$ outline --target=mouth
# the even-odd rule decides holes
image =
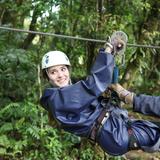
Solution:
[[[67,79],[61,79],[57,81],[59,82],[58,83],[62,84],[67,82]]]

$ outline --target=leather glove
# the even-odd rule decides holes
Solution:
[[[116,92],[118,96],[120,99],[121,100],[125,103],[128,104],[133,104],[133,98],[135,94],[134,93],[127,90],[120,85],[121,84],[115,83],[117,84],[113,84],[108,88]]]

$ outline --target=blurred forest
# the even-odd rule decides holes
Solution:
[[[132,151],[123,156],[113,157],[103,152],[99,147],[68,133],[53,125],[53,128],[49,125],[47,112],[39,105],[39,99],[47,82],[42,79],[40,72],[40,64],[42,56],[47,52],[51,50],[60,50],[66,53],[70,59],[72,64],[72,76],[74,83],[87,75],[97,53],[99,48],[103,46],[103,43],[90,42],[63,38],[11,31],[0,29],[0,124],[0,160],[89,160],[112,160],[135,159],[160,159],[160,156],[156,153],[152,154],[148,154],[141,151]],[[57,34],[95,39],[104,40],[115,31],[122,30],[128,35],[130,44],[139,44],[160,46],[160,0],[97,0],[46,0],[0,0],[0,26]],[[120,75],[119,80],[122,85],[137,93],[145,93],[151,95],[160,95],[160,49],[152,48],[127,46],[124,66],[120,65]],[[152,118],[133,113],[130,106],[129,113],[141,119],[142,118]]]

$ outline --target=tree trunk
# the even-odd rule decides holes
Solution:
[[[136,30],[136,28],[134,28],[134,31],[137,43],[141,44],[145,43],[146,40],[149,41],[148,38],[151,38],[147,36],[155,31],[158,31],[159,24],[160,24],[158,20],[157,22],[157,18],[159,21],[160,17],[159,10],[159,6],[160,2],[158,1],[151,1],[151,9],[149,13],[147,13],[144,9],[144,21],[141,21],[141,23],[138,22],[139,25]],[[134,53],[128,62],[125,73],[124,74],[122,78],[121,82],[124,86],[128,88],[132,83],[135,78],[140,65],[140,61],[143,57],[144,59],[142,51],[141,52],[140,48],[137,48],[136,52]],[[147,49],[143,49],[143,50],[146,54],[150,54],[151,53],[147,53]],[[131,63],[131,58],[132,60],[135,55],[136,57]],[[156,61],[160,60],[157,58],[153,60]],[[154,62],[155,64],[158,62]],[[151,70],[151,74],[153,74],[152,72]],[[149,73],[146,75],[150,75]],[[154,73],[154,70],[153,71]]]
[[[87,42],[86,46],[87,60],[86,59],[87,66],[86,64],[87,68],[87,73],[89,73],[92,65],[93,65],[93,63],[95,59],[96,53],[95,54],[96,43],[94,42]]]
[[[29,33],[24,41],[21,45],[21,48],[26,49],[28,49],[29,45],[33,42],[32,41],[36,35],[37,34],[33,34]],[[39,15],[38,10],[35,8],[37,7],[35,7],[32,18],[31,24],[30,25],[29,30],[34,31],[36,31],[36,25],[37,19]]]

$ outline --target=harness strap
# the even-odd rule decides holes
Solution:
[[[92,126],[91,132],[89,136],[89,139],[92,141],[96,142],[96,138],[99,131],[108,118],[109,116],[109,114],[107,110],[105,109],[103,109],[96,121],[93,127]]]
[[[129,142],[128,149],[131,150],[135,150],[140,149],[140,146],[138,141],[135,135],[134,134],[134,133],[131,127],[131,122],[128,122],[128,128]]]
[[[136,138],[134,135],[133,131],[131,130],[133,129],[129,129],[128,131],[129,137],[129,147],[128,145],[129,150],[135,150],[140,149],[140,147]]]

